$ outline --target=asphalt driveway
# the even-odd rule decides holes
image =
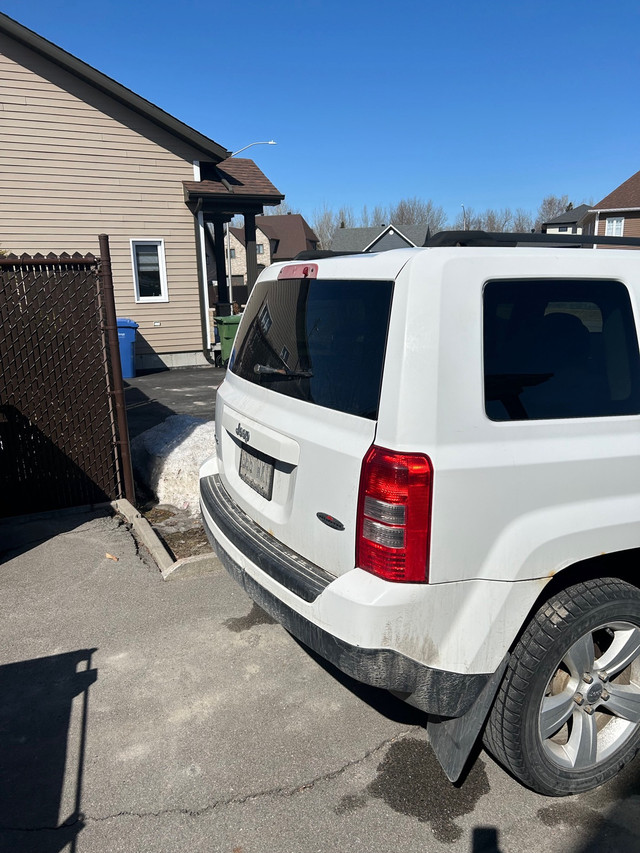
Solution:
[[[0,849],[8,851],[168,852],[297,853],[355,850],[376,851],[556,851],[581,853],[637,851],[640,844],[640,764],[601,791],[565,800],[549,800],[525,791],[481,752],[460,788],[447,783],[428,746],[419,714],[382,692],[362,687],[328,669],[253,604],[223,571],[165,583],[123,525],[105,515],[64,516],[9,542],[0,567],[0,763]]]
[[[175,414],[185,414],[212,421],[215,413],[215,394],[226,373],[226,369],[206,366],[189,368],[179,368],[148,373],[124,380],[125,388],[125,398],[130,437],[134,438],[142,432],[161,423],[169,416]]]

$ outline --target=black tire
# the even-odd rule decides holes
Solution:
[[[579,583],[556,594],[538,610],[516,645],[490,714],[484,734],[485,746],[505,768],[524,784],[544,795],[562,796],[595,788],[612,777],[633,758],[640,747],[640,590],[616,578],[602,578]]]

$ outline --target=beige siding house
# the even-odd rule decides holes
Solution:
[[[201,203],[187,203],[184,182],[199,186],[202,177],[218,180],[217,165],[230,156],[227,150],[64,51],[0,13],[0,248],[10,253],[90,252],[98,256],[98,233],[109,235],[118,316],[131,318],[138,323],[137,367],[175,366],[205,363],[210,357],[210,338],[205,256],[207,252],[221,260],[204,221]],[[236,190],[235,212],[243,214],[242,190]],[[222,223],[232,216],[221,213]]]

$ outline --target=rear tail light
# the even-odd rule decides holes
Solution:
[[[425,454],[396,453],[373,445],[364,458],[361,474],[357,522],[357,566],[390,581],[405,582],[428,582],[433,472],[432,462]]]

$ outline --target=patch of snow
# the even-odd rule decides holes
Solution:
[[[160,424],[138,435],[131,443],[132,462],[136,479],[154,493],[161,504],[169,504],[195,515],[199,512],[198,485],[198,472],[203,461],[215,452],[215,425],[213,421],[204,421],[200,418],[187,415],[172,415]]]

